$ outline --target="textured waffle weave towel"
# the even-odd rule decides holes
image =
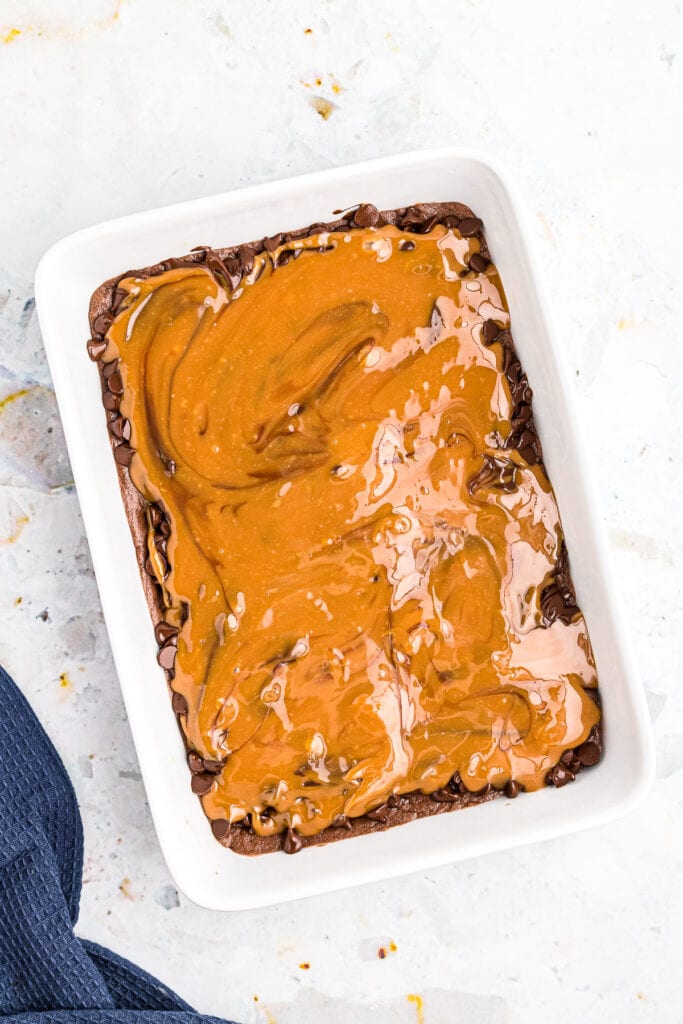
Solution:
[[[74,791],[59,756],[26,701],[8,675],[0,667],[0,1019],[20,1024],[202,1024],[219,1020],[200,1015],[163,984],[111,951],[75,937],[73,929],[77,919],[81,884],[83,844],[82,827]]]

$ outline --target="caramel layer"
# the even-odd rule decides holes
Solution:
[[[289,827],[308,837],[328,827],[338,815],[361,816],[397,794],[437,792],[457,773],[471,792],[513,781],[537,789],[563,753],[584,743],[600,714],[586,690],[598,685],[586,625],[578,610],[550,621],[540,599],[554,580],[564,538],[550,482],[530,447],[512,445],[512,400],[500,342],[486,343],[484,323],[507,327],[510,319],[495,266],[476,272],[479,243],[439,224],[421,236],[387,226],[311,236],[286,246],[297,254],[282,266],[279,248],[256,257],[248,277],[235,281],[202,265],[185,265],[145,278],[119,282],[126,296],[108,333],[105,360],[120,359],[121,412],[131,423],[131,479],[146,500],[164,508],[171,530],[162,555],[150,530],[150,564],[163,589],[167,621],[180,627],[172,686],[188,702],[183,724],[189,748],[214,765],[198,788],[210,819],[249,820],[256,834],[267,836]]]

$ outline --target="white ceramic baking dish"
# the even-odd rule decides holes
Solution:
[[[533,253],[527,219],[515,185],[501,166],[485,154],[455,148],[397,156],[286,180],[138,214],[85,229],[58,242],[42,259],[36,275],[37,306],[117,669],[153,817],[163,852],[176,883],[191,900],[210,909],[233,910],[262,906],[434,866],[552,837],[606,822],[634,808],[648,790],[653,773],[653,749],[647,711],[608,558],[606,536],[587,466],[560,338],[552,322]],[[419,201],[463,200],[484,220],[488,241],[506,288],[517,348],[534,390],[534,407],[549,472],[558,498],[580,604],[587,619],[597,661],[605,718],[605,754],[602,763],[562,790],[548,789],[511,801],[502,799],[468,810],[427,818],[378,834],[353,838],[290,856],[277,853],[248,859],[224,849],[213,839],[197,798],[191,795],[185,757],[156,650],[109,445],[96,368],[86,356],[88,300],[103,280],[132,267],[148,265],[202,243],[219,247],[330,219],[332,211],[364,200],[388,209]]]

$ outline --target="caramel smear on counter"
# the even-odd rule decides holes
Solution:
[[[486,344],[483,323],[510,324],[503,289],[493,264],[478,273],[467,267],[480,242],[440,225],[421,235],[388,226],[324,233],[286,244],[290,261],[278,267],[279,248],[255,257],[252,271],[236,285],[202,265],[183,264],[153,276],[119,282],[127,296],[108,334],[107,359],[120,358],[124,414],[132,424],[130,479],[148,501],[161,503],[172,526],[162,578],[168,619],[180,626],[173,688],[188,701],[183,723],[189,747],[222,767],[202,799],[207,816],[237,822],[249,815],[254,832],[265,836],[291,827],[306,837],[322,831],[339,815],[359,816],[398,794],[442,789],[457,770],[466,789],[503,788],[511,778],[529,790],[539,788],[564,751],[583,743],[601,714],[586,690],[598,685],[586,625],[578,610],[569,621],[544,619],[539,598],[560,557],[563,535],[553,491],[541,465],[505,443],[511,432],[511,397],[500,343]]]

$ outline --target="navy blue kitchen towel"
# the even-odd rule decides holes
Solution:
[[[59,756],[21,692],[0,667],[0,1019],[18,1024],[218,1024],[219,1019],[198,1014],[166,986],[113,952],[76,937],[73,930],[77,920],[81,885],[83,846],[82,827],[74,790]]]

